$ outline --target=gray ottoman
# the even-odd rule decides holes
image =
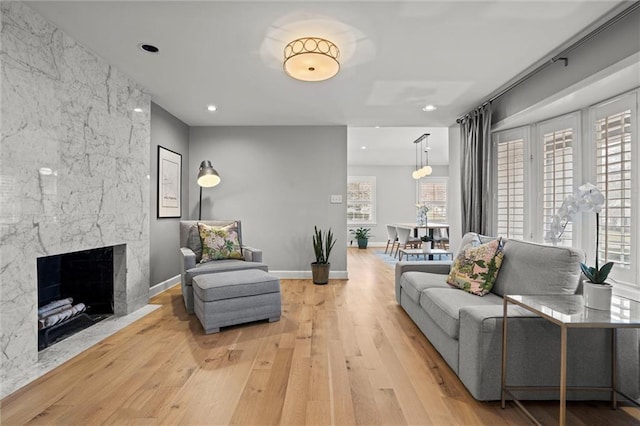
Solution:
[[[195,314],[202,324],[206,334],[219,332],[222,327],[254,321],[267,319],[271,322],[278,321],[281,315],[281,302],[280,283],[279,279],[262,270],[256,269],[233,271],[199,275],[193,277],[194,305]]]

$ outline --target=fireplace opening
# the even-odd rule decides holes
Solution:
[[[38,258],[37,263],[38,287],[38,351],[43,349],[113,315],[114,311],[114,259],[113,246]]]

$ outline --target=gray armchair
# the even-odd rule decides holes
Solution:
[[[181,267],[181,287],[187,313],[194,314],[194,307],[192,281],[193,277],[197,275],[238,270],[253,269],[261,269],[268,273],[268,266],[262,262],[262,250],[242,245],[241,220],[220,220],[198,221],[192,220],[190,221],[180,221],[180,245]],[[221,227],[236,223],[244,260],[233,259],[217,260],[204,263],[199,263],[202,256],[202,248],[197,226],[198,222],[208,225]]]

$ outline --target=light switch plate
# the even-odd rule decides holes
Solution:
[[[333,194],[330,197],[330,202],[333,204],[341,204],[342,202],[342,195],[338,194],[339,195]]]

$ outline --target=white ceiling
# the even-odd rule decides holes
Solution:
[[[152,96],[152,100],[189,125],[336,125],[397,127],[448,126],[502,85],[617,5],[617,1],[572,1],[379,1],[369,2],[305,1],[259,2],[179,1],[112,1],[29,2],[33,7],[73,37],[143,85]],[[333,79],[318,83],[303,83],[289,78],[282,70],[282,49],[288,41],[303,35],[327,37],[339,45],[342,55],[341,72]],[[158,55],[145,54],[137,46],[142,42],[155,44],[161,49]],[[428,114],[420,109],[426,104],[436,104],[439,110]],[[219,107],[217,113],[206,112],[206,106],[213,103]],[[411,146],[410,141],[424,132],[420,131],[401,143]]]
[[[428,165],[449,165],[448,150],[448,127],[354,127],[350,126],[347,130],[348,134],[348,165],[356,165],[415,166],[416,160],[422,153],[422,162],[426,162],[426,157],[419,144],[412,143],[425,133],[430,134],[427,138],[429,148],[428,155]],[[426,143],[422,147],[426,148]],[[362,149],[363,145],[367,149]]]

